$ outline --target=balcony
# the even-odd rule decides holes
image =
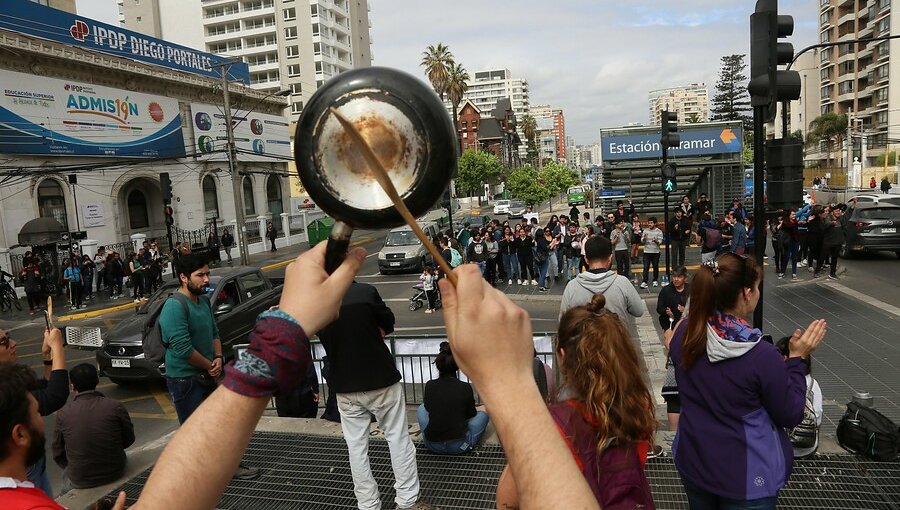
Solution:
[[[820,0],[820,12],[826,12],[829,10],[833,9],[833,7],[830,0]]]

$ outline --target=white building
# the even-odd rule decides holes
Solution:
[[[368,0],[312,0],[300,2],[293,0],[118,0],[120,20],[124,27],[182,45],[221,55],[239,57],[250,66],[251,87],[267,91],[290,90],[289,114],[296,121],[310,95],[328,79],[346,70],[370,66],[372,59]]]
[[[677,113],[679,122],[685,123],[692,122],[709,122],[709,104],[708,91],[705,84],[700,83],[655,90],[648,93],[649,115],[650,125],[659,125],[661,121],[661,112],[666,110]]]
[[[84,246],[113,245],[122,253],[129,251],[131,236],[157,238],[164,247],[167,233],[159,174],[168,172],[172,185],[176,239],[191,237],[191,243],[204,241],[214,221],[217,228],[234,225],[236,202],[244,205],[246,233],[258,236],[259,224],[270,220],[281,226],[289,212],[287,165],[290,149],[288,119],[283,116],[284,99],[235,83],[230,88],[237,123],[235,129],[246,142],[237,142],[237,170],[244,174],[239,185],[243,195],[236,201],[223,145],[224,121],[220,83],[207,63],[215,63],[217,57],[100,23],[25,2],[0,5],[0,19],[10,15],[26,21],[11,29],[0,24],[0,59],[0,84],[6,92],[0,100],[0,115],[19,119],[16,131],[0,125],[0,150],[5,180],[0,189],[0,268],[16,270],[27,244],[20,247],[20,233],[24,224],[40,216],[57,220],[65,231],[84,231],[88,240]],[[187,56],[189,65],[171,65],[155,51],[142,53],[140,47]],[[119,35],[105,40],[105,51],[92,50],[92,34],[113,30]],[[110,44],[121,39],[139,42],[120,49],[130,58],[118,58]],[[69,27],[79,28],[71,37]]]

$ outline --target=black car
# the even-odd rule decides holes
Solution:
[[[223,353],[227,361],[233,356],[232,345],[245,343],[258,315],[279,302],[282,289],[283,280],[268,279],[259,268],[237,266],[211,270],[208,294],[221,338]],[[112,382],[121,384],[162,378],[165,374],[165,364],[157,364],[145,358],[142,346],[142,336],[145,322],[178,288],[178,282],[170,281],[157,291],[136,311],[135,315],[118,323],[104,338],[102,347],[96,353],[100,375],[109,377]]]
[[[848,211],[846,241],[841,251],[842,256],[847,257],[857,253],[868,251],[892,251],[900,257],[900,217],[900,207],[881,203],[875,204],[859,203],[856,207]]]

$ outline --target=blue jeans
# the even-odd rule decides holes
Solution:
[[[702,489],[682,478],[683,485],[688,499],[690,510],[776,510],[777,500],[777,496],[752,500],[737,500],[721,497]]]
[[[195,376],[187,377],[167,377],[166,382],[180,423],[183,424],[189,417],[213,391],[213,389],[208,388],[199,382]]]
[[[568,275],[568,280],[574,279],[580,272],[581,257],[580,256],[568,257],[567,260],[567,264],[568,264],[566,272]]]
[[[52,489],[46,469],[46,462],[45,455],[42,455],[38,461],[33,465],[28,467],[27,474],[27,479],[33,483],[35,487],[41,490],[51,498],[55,498]]]
[[[792,274],[796,276],[797,270],[797,265],[799,257],[799,251],[800,245],[798,241],[792,241],[790,245],[786,246],[781,258],[781,263],[778,273],[784,274],[786,270],[788,260],[790,260],[792,264]]]
[[[507,254],[503,253],[502,256],[502,260],[505,270],[508,279],[520,279],[521,277],[518,261],[516,254]]]
[[[486,268],[486,262],[482,261],[478,261],[476,262],[475,263],[480,271],[482,276],[486,275],[485,274]]]
[[[543,261],[539,263],[539,269],[538,267],[539,276],[538,280],[539,284],[539,287],[544,288],[545,286],[546,280],[550,259],[548,255]]]
[[[429,414],[423,403],[417,408],[417,416],[420,429],[423,433],[424,444],[431,451],[441,454],[454,455],[466,453],[474,449],[485,431],[489,421],[488,415],[483,411],[478,411],[475,416],[468,420],[468,429],[465,437],[460,439],[440,442],[433,442],[424,438],[424,432],[428,425],[429,421]]]
[[[559,260],[556,251],[550,251],[548,258],[548,269],[547,273],[550,275],[555,277],[559,272]]]

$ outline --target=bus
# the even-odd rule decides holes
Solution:
[[[586,203],[585,198],[585,191],[584,186],[580,185],[569,187],[567,194],[568,206],[583,205]]]

